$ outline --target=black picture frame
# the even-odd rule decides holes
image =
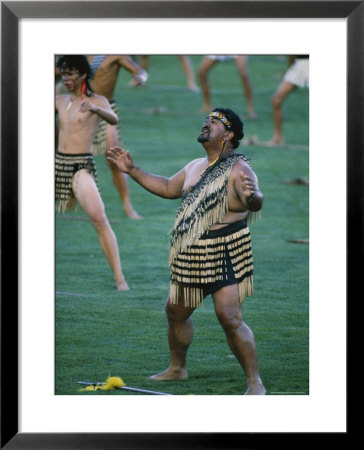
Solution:
[[[19,367],[18,362],[18,250],[18,87],[19,65],[18,21],[22,18],[219,18],[347,18],[347,72],[348,76],[347,97],[347,297],[347,306],[350,294],[360,292],[358,283],[363,273],[363,155],[364,43],[363,23],[364,15],[364,1],[198,1],[143,1],[89,2],[86,9],[83,2],[7,1],[1,3],[1,448],[12,449],[91,449],[188,448],[257,448],[262,446],[263,440],[271,441],[278,434],[234,433],[187,433],[183,434],[157,433],[142,433],[138,434],[124,433],[18,433],[18,396],[16,379]],[[284,446],[293,435],[280,436],[280,446]],[[339,434],[349,437],[349,426],[348,432]],[[304,443],[305,435],[300,442]]]

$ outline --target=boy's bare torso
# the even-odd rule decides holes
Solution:
[[[100,118],[98,115],[90,111],[84,112],[80,112],[80,107],[82,101],[80,97],[71,102],[72,94],[60,96],[56,97],[56,102],[59,118],[60,125],[59,134],[59,145],[58,150],[62,153],[76,154],[92,152],[92,142],[97,129]],[[99,96],[93,95],[87,99],[95,103],[99,103]]]

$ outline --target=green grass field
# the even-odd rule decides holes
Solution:
[[[235,395],[244,393],[246,386],[242,370],[228,348],[223,331],[217,321],[210,296],[194,314],[195,336],[189,351],[188,364],[189,380],[174,382],[152,382],[147,377],[166,368],[169,362],[164,306],[169,284],[168,258],[169,234],[179,202],[153,196],[130,179],[129,184],[133,205],[145,220],[130,220],[125,215],[104,157],[96,158],[101,193],[109,220],[117,237],[125,276],[131,289],[127,292],[116,292],[112,273],[99,246],[96,233],[81,209],[56,218],[56,328],[55,332],[56,368],[55,393],[62,395],[132,395],[125,391],[79,392],[78,380],[103,381],[110,375],[121,377],[128,386],[183,395]],[[284,124],[285,146],[270,148],[256,144],[242,145],[238,148],[250,158],[265,197],[261,220],[251,225],[255,273],[255,294],[244,301],[243,318],[254,332],[257,345],[260,370],[268,395],[309,394],[309,245],[287,242],[293,239],[307,239],[309,234],[309,189],[306,185],[286,184],[281,181],[309,176],[309,91],[302,88],[288,97],[284,105],[285,120]],[[143,88],[133,89],[126,86],[131,76],[126,72],[121,72],[115,97],[120,108],[121,130],[124,146],[130,150],[137,165],[148,171],[169,177],[191,160],[205,155],[203,148],[196,140],[206,114],[198,112],[202,105],[201,94],[189,91],[177,57],[152,55],[150,59],[149,80]],[[270,99],[286,67],[286,60],[270,56],[250,56],[249,68],[258,120],[244,120],[246,142],[253,138],[261,142],[271,139],[273,130]],[[234,62],[224,62],[215,67],[210,74],[214,107],[229,107],[245,118],[245,99]],[[202,57],[194,54],[191,58],[196,71]],[[154,108],[163,108],[160,114],[153,113]]]

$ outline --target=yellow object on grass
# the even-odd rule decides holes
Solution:
[[[79,389],[79,391],[88,391],[107,390],[111,390],[125,386],[124,382],[121,378],[117,377],[109,377],[106,381],[106,382],[100,385],[92,385],[88,386],[85,388]]]

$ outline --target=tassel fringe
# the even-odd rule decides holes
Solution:
[[[125,386],[124,382],[121,378],[117,377],[109,377],[106,381],[105,383],[92,385],[88,386],[85,388],[79,389],[80,392],[85,391],[109,390],[114,390],[115,388],[119,388]]]
[[[249,229],[240,225],[232,227],[227,236],[222,233],[214,234],[214,238],[209,238],[206,234],[211,225],[221,222],[228,211],[228,200],[227,191],[228,181],[232,168],[237,161],[242,159],[249,164],[243,154],[234,153],[220,159],[205,171],[198,183],[191,187],[184,197],[178,210],[174,227],[171,231],[171,245],[169,257],[169,265],[171,274],[170,297],[171,304],[176,304],[179,300],[183,300],[185,306],[198,307],[209,290],[205,290],[208,284],[226,285],[232,282],[238,284],[240,302],[253,293],[253,264]],[[249,212],[248,220],[254,220],[256,214]],[[229,260],[229,269],[227,266]]]
[[[108,124],[105,120],[100,120],[99,126],[93,141],[92,146],[92,152],[94,156],[105,155],[107,149],[106,132]],[[117,106],[115,100],[111,100],[110,103],[111,108],[115,114],[119,117],[119,111]],[[117,135],[117,140],[119,141],[121,140],[120,135],[120,130],[118,125],[114,125]]]
[[[253,294],[253,261],[249,228],[246,226],[235,232],[212,238],[205,237],[195,241],[187,250],[179,253],[170,267],[171,271],[170,300],[172,304],[177,304],[179,300],[183,301],[185,306],[198,307],[206,295],[204,291],[209,285],[229,280],[235,280],[239,287],[239,297],[241,303],[248,296]],[[227,265],[229,260],[231,265],[229,270]]]
[[[184,305],[186,307],[196,308],[202,306],[204,297],[204,292],[202,288],[186,286],[179,284],[171,282],[170,287],[170,298],[171,304],[178,304],[180,298],[182,293]],[[253,284],[253,277],[252,275],[243,279],[238,285],[239,295],[239,300],[242,304],[246,297],[253,295],[254,291]]]
[[[173,262],[178,252],[185,249],[206,232],[210,226],[221,221],[228,211],[227,184],[233,165],[244,156],[236,154],[225,159],[221,160],[214,166],[204,174],[200,181],[189,192],[182,202],[178,211],[174,227],[172,233],[170,255],[170,263]]]
[[[78,202],[74,196],[72,185],[74,175],[81,170],[86,170],[94,179],[98,188],[98,183],[96,165],[92,154],[67,154],[56,152],[55,163],[55,205],[58,213],[62,212],[63,213],[67,210],[75,210]]]

